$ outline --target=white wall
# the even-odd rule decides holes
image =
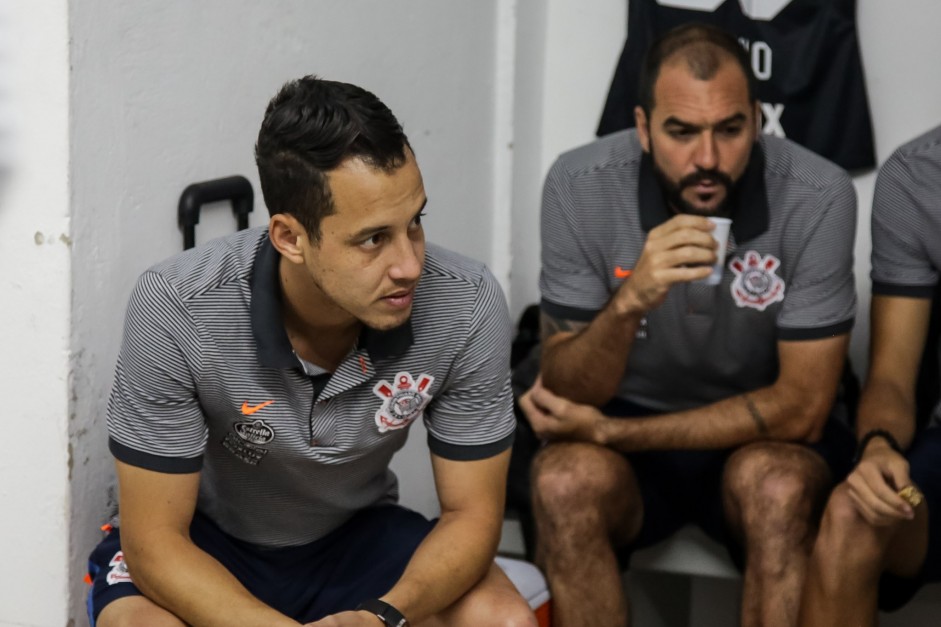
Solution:
[[[0,58],[4,73],[2,97],[6,114],[4,129],[15,134],[4,142],[12,153],[12,169],[0,188],[0,290],[3,305],[0,311],[0,396],[2,403],[0,450],[0,554],[4,565],[0,575],[0,625],[65,625],[67,601],[68,479],[70,468],[68,433],[70,388],[68,378],[70,271],[69,255],[68,72],[67,0],[36,0],[29,3],[3,3],[0,14],[4,36]]]
[[[520,0],[517,44],[516,91],[514,118],[513,261],[509,301],[514,318],[529,304],[538,302],[539,242],[539,210],[543,177],[559,153],[592,140],[618,57],[626,35],[626,2],[622,0],[595,0],[588,2],[573,0]]]
[[[175,217],[178,194],[191,182],[236,173],[255,178],[251,149],[265,103],[283,81],[310,72],[359,83],[373,90],[398,114],[416,149],[429,195],[429,238],[489,262],[508,291],[514,314],[538,298],[538,206],[543,175],[558,152],[591,140],[625,31],[626,3],[621,0],[464,0],[458,1],[282,0],[260,3],[247,0],[138,0],[130,4],[90,0],[35,0],[2,4],[0,23],[12,24],[11,100],[21,119],[16,128],[14,175],[0,193],[0,284],[7,295],[0,328],[7,358],[0,363],[0,393],[8,402],[0,460],[0,555],[18,570],[0,575],[0,625],[64,625],[71,619],[82,625],[83,564],[112,502],[110,459],[105,446],[103,419],[126,297],[133,279],[147,265],[180,249]],[[928,0],[899,3],[859,0],[860,35],[870,90],[880,161],[900,142],[941,121],[941,89],[934,66],[941,50],[933,29],[941,20],[941,4]],[[405,499],[426,511],[433,509],[421,437],[414,437],[395,465],[406,476]],[[858,273],[863,287],[868,269],[868,217],[872,175],[857,177],[861,205]],[[200,241],[233,228],[228,210],[206,213],[197,235]],[[259,196],[251,224],[264,224],[266,215]],[[861,354],[862,337],[856,334],[853,354]]]
[[[936,80],[939,76],[938,61],[941,56],[941,43],[933,28],[941,22],[941,4],[933,0],[910,0],[898,3],[875,0],[858,0],[858,30],[873,119],[878,163],[882,163],[899,145],[941,123],[941,81]],[[851,355],[859,373],[864,373],[867,362],[868,338],[869,277],[871,244],[869,222],[875,173],[855,176],[860,208],[856,252],[860,307],[851,347]]]

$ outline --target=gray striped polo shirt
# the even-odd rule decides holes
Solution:
[[[388,332],[365,330],[353,350],[330,377],[308,375],[293,352],[282,322],[278,272],[279,253],[270,245],[266,229],[246,230],[168,259],[143,274],[131,294],[108,412],[109,445],[117,460],[167,474],[201,471],[198,508],[232,536],[263,546],[290,546],[317,540],[339,526],[357,510],[397,498],[397,480],[388,467],[393,454],[404,445],[410,422],[423,416],[432,453],[452,460],[477,460],[495,455],[511,446],[515,426],[509,377],[510,321],[503,294],[485,266],[429,244],[409,323]]]
[[[879,295],[921,298],[932,298],[941,267],[941,125],[898,148],[881,167],[876,182],[872,213],[872,292]],[[941,404],[933,411],[932,423],[941,423]]]
[[[788,140],[761,135],[731,203],[733,223],[724,275],[719,285],[682,284],[672,287],[664,303],[648,314],[633,344],[626,372],[618,396],[658,410],[671,411],[693,408],[773,383],[778,374],[777,341],[815,339],[848,332],[853,324],[856,300],[853,270],[856,200],[850,177],[840,168]],[[562,155],[551,168],[544,187],[541,230],[542,245],[541,306],[551,317],[589,322],[605,305],[638,261],[648,232],[671,217],[653,172],[651,158],[643,153],[634,129],[613,134]]]
[[[872,290],[877,294],[931,298],[941,269],[941,161],[941,125],[898,148],[881,167],[877,178],[872,209]]]

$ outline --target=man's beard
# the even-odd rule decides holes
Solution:
[[[682,178],[676,183],[672,182],[657,164],[651,147],[650,155],[654,173],[658,182],[664,197],[669,206],[679,213],[698,215],[707,217],[716,216],[729,216],[729,207],[736,185],[729,175],[716,169],[697,169],[697,171]],[[721,201],[711,210],[702,209],[687,201],[682,195],[685,189],[694,186],[704,180],[711,180],[724,187],[725,193]]]

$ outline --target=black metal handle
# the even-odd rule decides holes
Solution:
[[[186,187],[179,200],[178,219],[180,227],[183,231],[184,250],[195,247],[195,227],[199,222],[200,208],[205,204],[227,200],[231,201],[232,209],[236,217],[238,230],[248,229],[248,215],[253,209],[254,192],[250,181],[243,176],[237,175],[192,184]]]

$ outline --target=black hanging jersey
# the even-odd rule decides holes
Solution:
[[[855,0],[629,0],[627,41],[619,61],[598,129],[599,136],[632,126],[643,56],[656,37],[674,27],[687,22],[710,23],[735,35],[747,50],[757,82],[757,96],[762,104],[764,132],[794,140],[847,169],[867,168],[875,165],[872,127],[857,39],[855,20]]]

